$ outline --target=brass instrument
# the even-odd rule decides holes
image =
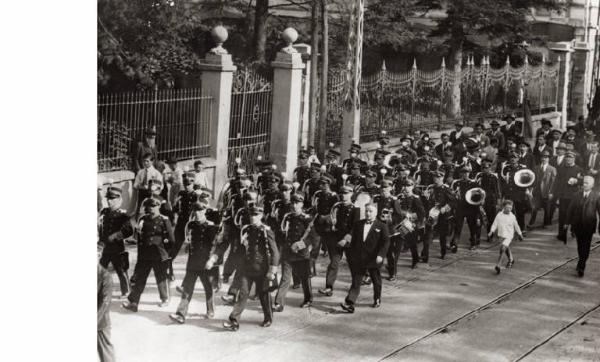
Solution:
[[[468,190],[465,195],[465,199],[468,204],[473,205],[483,205],[485,201],[486,193],[482,188],[476,187]]]
[[[535,174],[532,170],[528,169],[523,169],[516,172],[515,173],[513,179],[516,186],[524,188],[528,188],[532,186],[535,181]]]

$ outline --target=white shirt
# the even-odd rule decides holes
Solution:
[[[594,165],[595,165],[596,153],[591,153],[590,156],[589,161],[589,165],[588,165],[590,169],[593,169]]]
[[[365,222],[364,226],[363,235],[363,241],[365,241],[370,230],[372,225],[372,221],[371,223]]]
[[[560,155],[558,156],[557,157],[557,165],[561,165],[562,161],[563,161],[564,155]]]
[[[161,173],[152,166],[147,169],[143,169],[139,170],[134,181],[133,187],[137,189],[148,189],[148,181],[152,179],[163,181],[163,177]]]
[[[589,196],[590,192],[591,191],[584,191],[584,198],[587,198]]]
[[[496,216],[493,223],[490,231],[493,232],[497,231],[498,237],[503,238],[507,238],[512,239],[514,236],[515,231],[520,235],[522,235],[521,230],[519,226],[515,216],[512,212],[506,215],[502,210]]]

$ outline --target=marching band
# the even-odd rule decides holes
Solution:
[[[472,251],[480,245],[482,229],[487,236],[504,200],[511,200],[518,225],[522,231],[532,227],[539,209],[544,211],[543,227],[550,224],[555,207],[559,209],[559,239],[566,240],[565,225],[572,193],[577,190],[585,175],[597,176],[596,163],[597,143],[591,139],[583,154],[576,153],[581,147],[570,131],[560,140],[561,131],[549,129],[547,120],[539,132],[534,151],[517,130],[523,126],[509,114],[503,127],[495,120],[487,132],[481,123],[470,129],[458,121],[452,134],[442,134],[440,142],[436,144],[428,133],[400,138],[401,146],[393,152],[389,150],[389,137],[382,133],[372,161],[357,142],[349,150],[350,157],[339,163],[340,154],[331,143],[322,165],[314,154],[302,150],[298,156],[298,165],[291,176],[278,172],[272,162],[260,159],[256,163],[258,174],[250,176],[239,166],[219,196],[218,208],[210,208],[204,188],[194,186],[195,172],[183,172],[181,188],[169,212],[162,212],[163,199],[152,191],[155,187],[136,180],[147,198],[141,202],[140,217],[132,232],[126,225],[114,199],[120,198],[120,190],[112,186],[107,194],[111,207],[100,211],[101,241],[108,245],[122,243],[104,250],[103,264],[112,262],[119,276],[123,296],[127,295],[130,288],[121,254],[123,240],[134,233],[137,239],[138,257],[131,288],[123,307],[135,312],[150,269],[154,270],[163,306],[169,302],[168,270],[183,245],[189,254],[183,284],[176,289],[181,293],[181,301],[171,319],[182,324],[198,277],[205,289],[208,319],[214,316],[213,290],[218,290],[222,282],[232,283],[222,299],[234,308],[224,327],[233,331],[238,330],[240,317],[252,290],[259,299],[265,316],[262,327],[268,327],[273,321],[273,312],[281,312],[285,305],[286,294],[292,283],[302,287],[304,298],[300,308],[310,307],[313,302],[311,279],[317,272],[315,262],[321,251],[325,251],[329,258],[324,285],[317,292],[324,297],[332,297],[341,259],[345,256],[353,276],[352,287],[341,308],[349,312],[354,312],[353,303],[362,284],[373,282],[375,293],[374,308],[381,304],[381,278],[378,268],[386,262],[389,281],[397,279],[399,253],[410,250],[412,269],[429,260],[429,250],[434,237],[439,238],[441,258],[449,251],[456,254],[465,218],[469,229],[469,247]],[[379,234],[372,247],[368,244],[373,230]],[[355,238],[364,239],[365,247],[357,247]],[[530,224],[525,225],[525,215],[531,212]],[[576,163],[581,157],[588,164]],[[277,291],[273,303],[270,293]]]

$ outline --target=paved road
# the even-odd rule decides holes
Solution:
[[[258,301],[250,303],[242,318],[240,330],[236,333],[225,331],[220,327],[232,308],[217,302],[215,320],[204,320],[204,296],[199,282],[190,309],[192,316],[185,325],[173,324],[167,316],[176,309],[179,297],[175,295],[169,307],[162,309],[157,306],[158,298],[155,282],[150,281],[142,298],[139,312],[134,314],[120,308],[116,299],[112,306],[113,339],[120,361],[236,361],[242,358],[248,361],[372,361],[385,359],[415,361],[505,361],[522,359],[528,361],[571,360],[599,360],[600,328],[591,328],[598,325],[598,312],[593,310],[600,302],[600,244],[594,243],[586,277],[582,279],[575,277],[576,247],[574,239],[566,246],[554,239],[556,229],[532,231],[524,242],[514,242],[515,267],[496,276],[493,267],[498,250],[497,243],[484,243],[482,250],[470,251],[463,248],[443,260],[433,257],[428,265],[422,264],[415,270],[409,269],[410,259],[406,253],[400,261],[400,278],[394,282],[384,281],[382,308],[375,310],[369,307],[372,300],[371,287],[363,288],[356,313],[352,315],[341,312],[339,306],[349,286],[350,276],[346,265],[342,267],[334,296],[329,298],[318,296],[315,289],[323,287],[327,259],[319,260],[317,277],[312,279],[316,303],[309,309],[297,308],[302,300],[301,290],[292,290],[288,295],[288,305],[284,312],[275,314],[274,324],[265,330],[258,325],[263,319]],[[176,262],[176,273],[179,281],[184,276],[185,256]],[[431,256],[439,255],[439,248],[435,244]],[[119,294],[115,286],[115,297]]]

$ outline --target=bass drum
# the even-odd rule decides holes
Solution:
[[[361,220],[366,218],[365,213],[365,207],[368,203],[372,202],[372,198],[370,194],[367,192],[360,192],[356,197],[354,204],[355,207],[359,208],[360,212],[360,218]]]

